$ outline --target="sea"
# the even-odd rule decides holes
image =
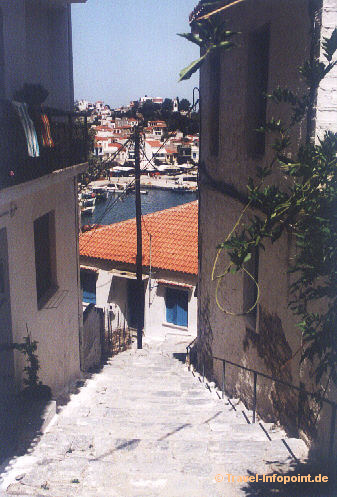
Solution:
[[[94,210],[92,214],[82,214],[82,225],[95,224],[108,225],[136,217],[135,204],[135,192],[130,192],[125,196],[118,193],[109,192],[108,197],[105,201],[97,202]],[[170,190],[149,189],[146,194],[141,194],[142,214],[147,214],[173,207],[196,200],[199,197],[196,191],[179,192]]]

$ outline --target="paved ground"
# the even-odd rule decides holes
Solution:
[[[247,495],[246,484],[228,483],[226,474],[241,475],[270,473],[290,464],[289,454],[281,440],[285,434],[269,425],[265,425],[274,440],[270,442],[258,424],[247,424],[238,405],[236,413],[227,400],[221,400],[215,390],[211,391],[179,361],[172,357],[170,346],[161,351],[157,349],[145,349],[141,351],[127,351],[114,358],[98,373],[93,375],[63,409],[36,446],[24,456],[10,462],[2,478],[3,495],[67,497],[227,497]],[[296,440],[287,441],[297,455],[304,456],[305,450],[304,444]],[[225,481],[217,482],[216,475],[222,475]]]

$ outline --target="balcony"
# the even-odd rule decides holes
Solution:
[[[52,147],[39,146],[39,157],[32,157],[28,155],[27,143],[24,129],[20,121],[11,108],[10,102],[1,100],[0,114],[0,190],[42,177],[55,171],[64,169],[87,161],[89,144],[88,137],[87,119],[85,115],[81,115],[50,108],[43,108],[43,112],[48,116],[50,127],[50,133],[53,143]]]

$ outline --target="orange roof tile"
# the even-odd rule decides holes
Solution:
[[[150,263],[149,242],[151,233],[151,267],[191,274],[197,274],[198,268],[198,201],[189,203],[143,216],[143,228],[142,232],[143,248],[143,265],[148,267]],[[90,231],[80,234],[80,256],[122,263],[136,264],[136,218],[99,228],[94,231]]]
[[[163,145],[160,141],[156,140],[146,140],[147,143],[153,148],[159,148]]]
[[[175,154],[177,153],[177,149],[174,147],[165,147],[165,149],[166,153],[171,154]]]

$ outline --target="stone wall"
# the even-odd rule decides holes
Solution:
[[[249,73],[251,33],[269,26],[270,34],[268,80],[268,93],[279,85],[299,92],[302,83],[298,76],[298,67],[309,57],[311,44],[308,0],[281,0],[273,2],[266,0],[240,3],[226,12],[228,28],[243,33],[237,37],[238,47],[222,54],[220,62],[221,75],[219,109],[220,114],[219,153],[212,156],[210,129],[214,124],[211,109],[213,97],[210,62],[202,68],[200,79],[202,110],[201,162],[199,208],[199,249],[200,257],[198,290],[199,294],[198,325],[199,349],[199,361],[204,362],[208,376],[216,379],[221,385],[222,365],[220,361],[212,360],[212,356],[222,357],[313,391],[312,371],[300,364],[301,337],[296,318],[288,307],[291,278],[288,272],[289,263],[295,250],[293,237],[284,235],[276,244],[266,243],[266,250],[259,252],[258,277],[261,293],[255,317],[249,321],[246,317],[231,315],[220,309],[214,297],[218,278],[213,281],[211,277],[218,246],[231,232],[243,210],[243,205],[240,201],[220,192],[224,187],[233,186],[244,196],[248,177],[254,174],[256,165],[267,164],[271,156],[271,138],[267,137],[265,153],[253,158],[249,150],[248,141],[251,103],[251,92],[249,88]],[[318,436],[318,432],[325,432],[325,443],[330,413],[325,409],[318,415],[317,406],[285,387],[278,386],[268,380],[259,379],[257,407],[267,420],[279,419],[293,434],[299,429],[308,440]],[[218,301],[225,311],[240,315],[246,310],[247,281],[242,273],[220,278]],[[337,127],[336,74],[335,70],[319,90],[316,131],[321,134],[323,129]],[[231,366],[226,373],[228,393],[242,398],[248,406],[252,407],[253,375]],[[322,29],[323,37],[337,24],[337,4],[331,0],[323,2]],[[287,109],[267,103],[267,119],[287,117]],[[227,255],[221,254],[214,272],[215,277],[223,273],[229,262]],[[295,146],[306,136],[306,123],[294,130]],[[279,176],[271,179],[281,182],[285,179]],[[254,213],[248,211],[241,222]],[[240,231],[240,222],[236,230]]]

